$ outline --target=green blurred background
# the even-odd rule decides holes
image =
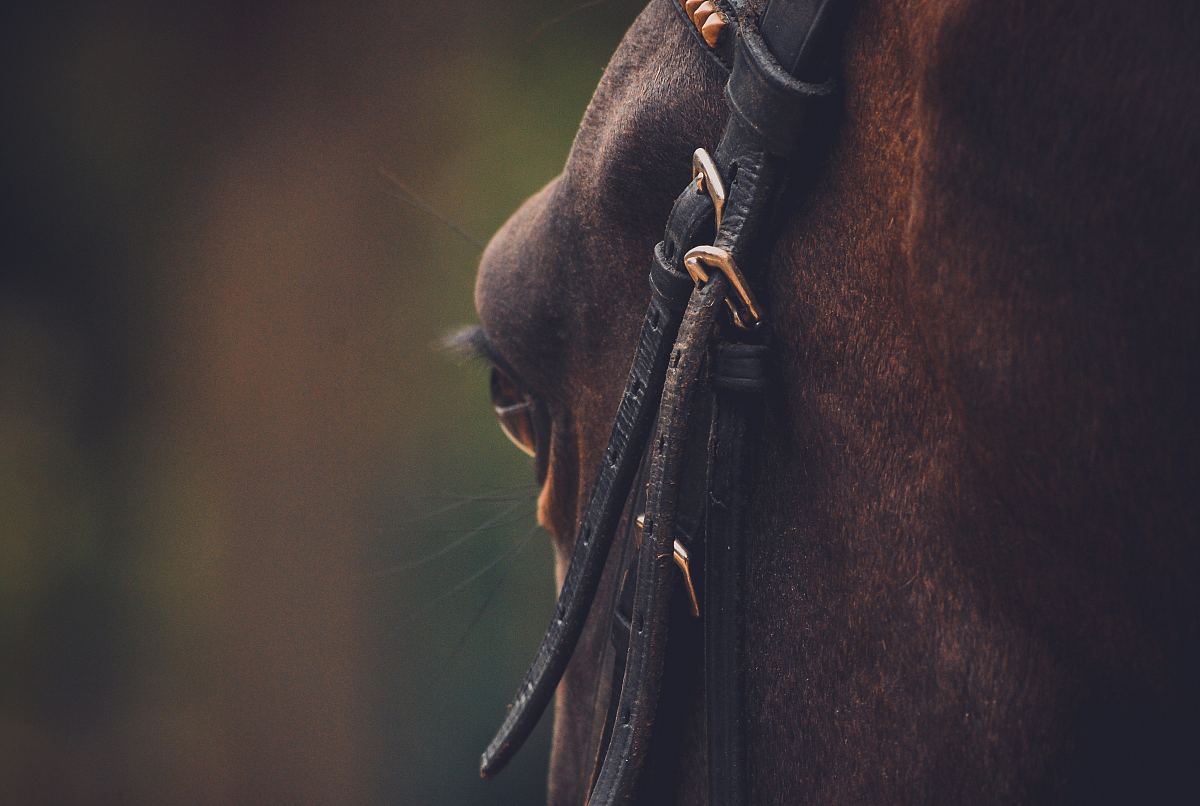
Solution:
[[[631,0],[496,3],[118,2],[90,6],[45,4],[0,11],[4,127],[0,303],[0,801],[7,803],[526,803],[543,798],[547,729],[498,781],[479,782],[475,764],[543,629],[554,596],[550,547],[533,523],[532,468],[494,428],[482,368],[458,363],[433,347],[447,329],[473,321],[472,286],[481,241],[562,166],[579,118],[610,54],[642,4]]]

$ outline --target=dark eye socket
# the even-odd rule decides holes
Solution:
[[[501,430],[517,447],[531,457],[536,457],[538,444],[538,415],[536,403],[519,385],[500,369],[493,367],[491,371],[490,388],[492,402]]]

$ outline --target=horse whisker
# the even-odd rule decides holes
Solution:
[[[402,524],[409,525],[425,522],[461,509],[476,503],[520,503],[529,501],[529,493],[524,493],[504,496],[487,497],[483,496],[464,496],[432,511],[400,521]]]
[[[485,248],[485,242],[469,233],[452,219],[438,211],[414,192],[403,182],[386,168],[379,166],[377,170],[380,176],[391,183],[397,191],[392,196],[438,221],[469,244],[481,251]]]
[[[517,502],[505,508],[500,512],[469,530],[457,539],[453,540],[431,553],[406,562],[397,564],[365,574],[363,578],[372,578],[376,579],[420,567],[449,553],[455,549],[499,522],[525,503]]]
[[[525,45],[531,45],[538,39],[550,28],[581,12],[604,4],[607,0],[586,0],[588,1],[567,9],[540,24],[526,40]]]
[[[479,569],[427,602],[413,617],[404,623],[407,626],[417,623],[435,609],[438,605],[474,582],[501,563],[516,556],[531,540],[536,533],[540,530],[540,526],[533,526],[522,539],[494,558]]]
[[[507,580],[514,565],[507,565],[501,569],[494,584],[488,591],[471,619],[461,632],[443,666],[448,669],[456,662],[470,635],[489,609],[492,602]],[[528,543],[532,536],[528,534],[514,555],[519,554]],[[536,525],[531,532],[536,531]]]

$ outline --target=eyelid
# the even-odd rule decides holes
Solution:
[[[461,328],[447,335],[442,341],[443,346],[451,352],[463,357],[480,361],[499,370],[525,389],[529,387],[512,365],[498,350],[481,325],[469,325]]]
[[[528,409],[533,409],[534,405],[533,400],[527,399],[524,401],[506,406],[494,405],[495,412],[499,415],[515,414]]]
[[[455,352],[484,362],[492,369],[493,410],[505,435],[523,452],[535,459],[538,484],[543,483],[547,472],[551,419],[546,402],[521,377],[495,347],[482,327],[477,325],[461,329],[446,339],[443,343]],[[496,375],[501,376],[508,388],[502,396],[516,402],[496,404]],[[527,428],[514,428],[513,423],[523,417],[528,423]],[[527,439],[522,439],[518,432],[523,432]]]
[[[536,459],[539,440],[535,419],[536,415],[536,408],[533,400],[527,397],[523,401],[508,405],[493,405],[502,433],[521,451],[532,458]]]

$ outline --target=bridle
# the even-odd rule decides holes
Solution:
[[[662,692],[668,634],[703,637],[709,804],[739,804],[748,799],[742,674],[743,522],[752,485],[750,459],[758,438],[769,353],[769,332],[762,303],[753,291],[771,235],[771,214],[785,182],[803,188],[826,148],[833,110],[833,54],[850,0],[772,0],[759,21],[742,1],[675,0],[691,31],[729,74],[725,92],[730,114],[715,153],[699,148],[694,155],[693,178],[675,202],[650,267],[651,298],[617,414],[586,505],[552,620],[498,733],[481,757],[481,775],[497,774],[524,742],[546,708],[579,640],[622,517],[633,529],[633,548],[612,609],[613,685],[588,803],[598,805],[631,802],[645,763]],[[700,631],[687,622],[697,615],[704,619]],[[679,579],[686,595],[673,596]]]

